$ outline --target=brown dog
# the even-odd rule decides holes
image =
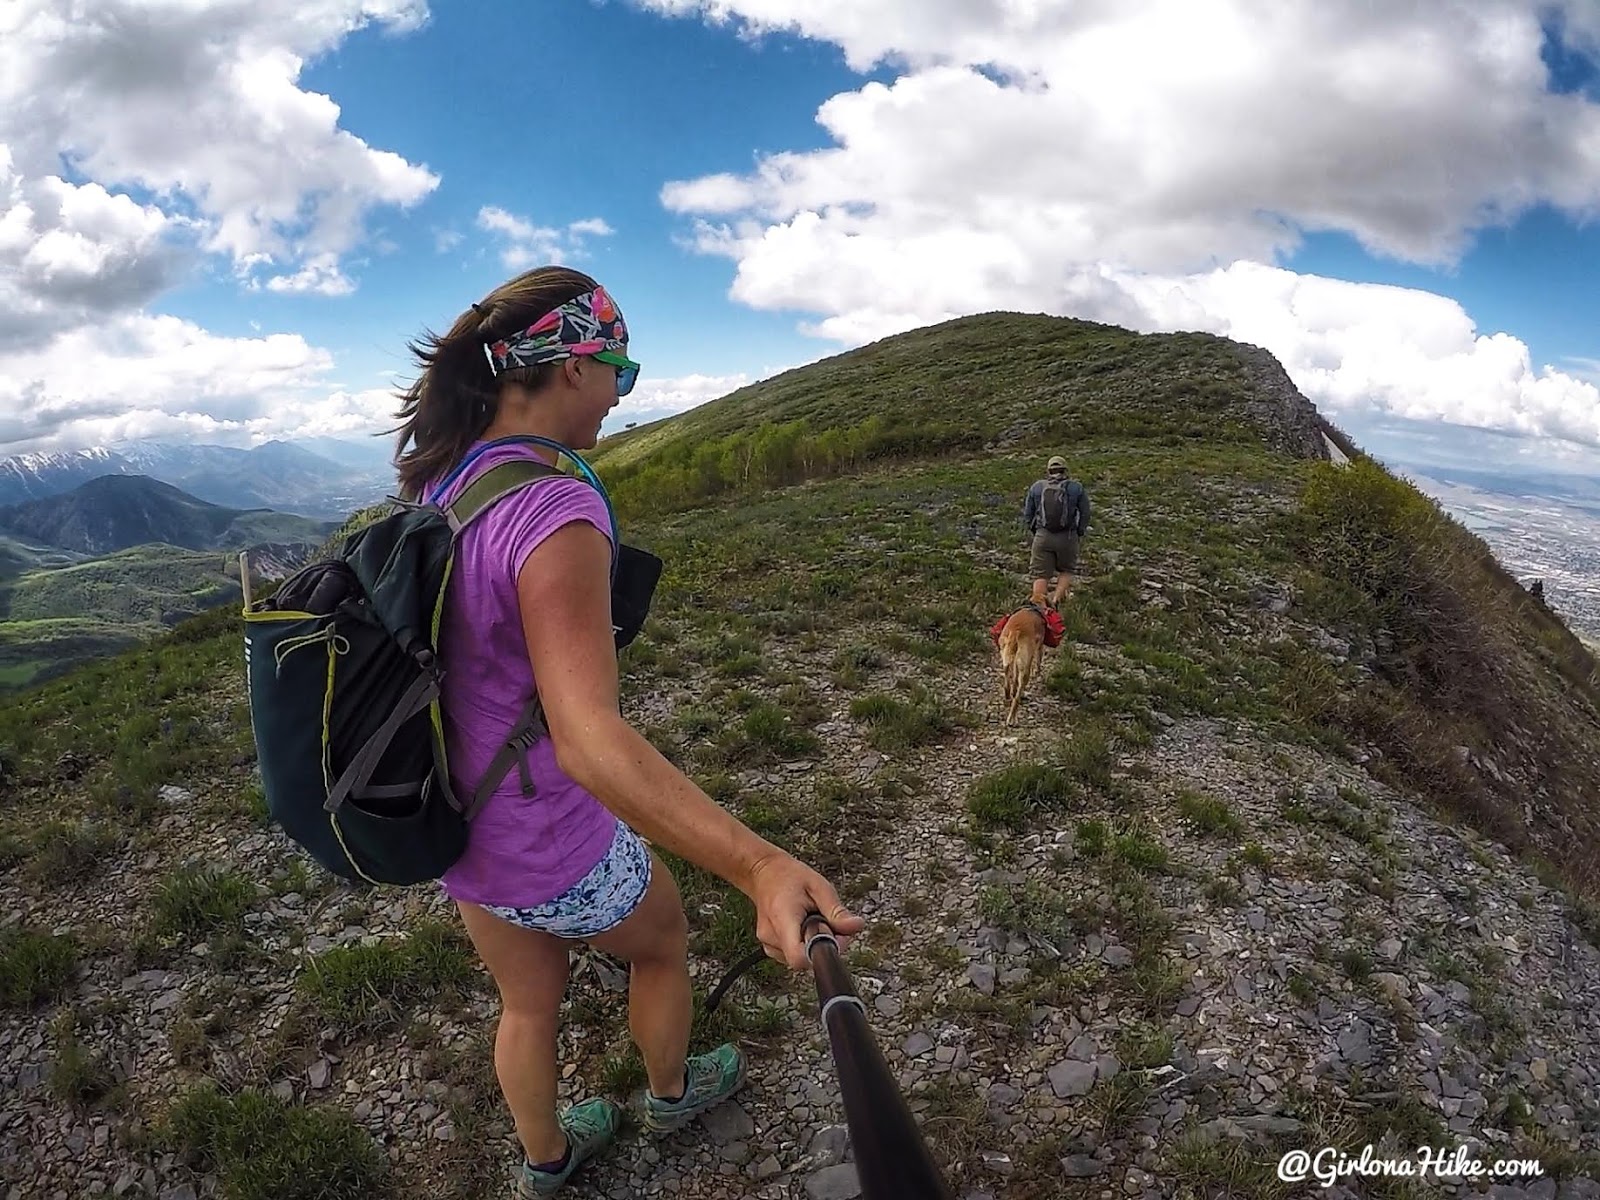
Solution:
[[[1038,612],[1030,606],[1016,611],[1007,619],[998,639],[1002,670],[1002,705],[1006,710],[1005,725],[1014,725],[1023,695],[1041,665],[1045,640],[1045,624]]]

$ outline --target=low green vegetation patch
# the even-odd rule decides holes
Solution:
[[[760,701],[745,714],[743,722],[744,734],[751,744],[782,758],[794,758],[819,752],[822,746],[816,735],[796,724],[784,709],[769,701]]]
[[[1184,788],[1177,794],[1177,807],[1181,818],[1192,828],[1203,835],[1218,836],[1235,836],[1243,830],[1242,822],[1226,800]]]
[[[647,460],[632,460],[615,454],[616,464],[607,468],[608,487],[618,507],[624,510],[676,511],[725,495],[761,494],[772,488],[852,472],[875,460],[903,458],[952,448],[962,440],[960,427],[950,422],[920,422],[914,427],[895,425],[878,413],[852,426],[814,429],[804,418],[782,422],[764,421],[720,437],[678,441],[660,449]]]
[[[191,864],[180,868],[156,892],[153,902],[156,933],[166,935],[202,936],[213,932],[242,928],[244,915],[257,896],[256,884],[236,872],[213,869],[203,865]]]
[[[852,700],[849,710],[850,716],[868,725],[867,740],[875,749],[886,752],[904,751],[937,739],[957,727],[955,719],[930,693],[918,688],[906,700],[884,693],[874,693]]]
[[[465,994],[475,980],[475,959],[469,943],[458,930],[441,922],[431,921],[418,924],[407,936],[366,945],[338,946],[308,959],[297,984],[302,998],[321,1016],[345,1028],[371,1030],[388,1027],[418,1003]]]
[[[70,1105],[87,1105],[106,1095],[113,1087],[112,1075],[104,1054],[85,1045],[78,1035],[77,1014],[69,1010],[63,1012],[52,1024],[54,1054],[49,1077],[49,1090],[57,1100]]]
[[[1208,1137],[1192,1131],[1171,1144],[1162,1159],[1162,1173],[1176,1184],[1194,1189],[1197,1195],[1249,1197],[1253,1200],[1286,1200],[1290,1189],[1278,1178],[1275,1166],[1278,1154],[1254,1149],[1242,1144]]]
[[[1309,570],[1304,581],[1306,609],[1325,625],[1374,648],[1374,684],[1355,695],[1323,697],[1316,718],[1378,746],[1384,752],[1376,771],[1421,792],[1515,850],[1527,850],[1535,839],[1523,820],[1522,789],[1509,781],[1515,776],[1542,778],[1551,793],[1534,820],[1542,825],[1546,852],[1562,869],[1568,885],[1600,895],[1600,873],[1592,849],[1600,834],[1592,797],[1600,780],[1587,762],[1600,686],[1594,658],[1575,636],[1537,602],[1497,563],[1486,546],[1410,483],[1396,478],[1374,462],[1360,460],[1343,469],[1318,464],[1307,476],[1293,533],[1296,551]],[[1456,751],[1459,745],[1484,748],[1503,768],[1492,773],[1475,769]]]
[[[370,1137],[343,1111],[322,1107],[295,1107],[269,1094],[248,1090],[227,1097],[208,1085],[190,1091],[175,1102],[167,1116],[164,1141],[201,1171],[217,1173],[224,1200],[367,1200],[382,1193],[386,1175],[383,1156]]]
[[[90,821],[52,820],[34,830],[31,835],[10,834],[6,848],[0,851],[0,859],[28,862],[27,874],[34,881],[54,886],[81,881],[99,872],[120,840],[115,832],[104,824]]]
[[[29,1008],[61,995],[73,977],[77,962],[77,944],[70,936],[49,934],[22,927],[0,928],[0,1006],[11,1008]]]
[[[1024,829],[1028,822],[1042,814],[1060,812],[1066,808],[1073,794],[1067,777],[1061,770],[1037,764],[1017,764],[985,776],[976,781],[969,792],[968,809],[975,819],[983,826],[1000,826],[1016,830]]]
[[[1083,788],[1103,791],[1111,787],[1113,762],[1112,735],[1106,722],[1087,720],[1075,724],[1060,749],[1058,761],[1061,772],[1069,780]]]

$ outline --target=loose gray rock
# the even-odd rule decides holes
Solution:
[[[1052,1091],[1057,1098],[1063,1099],[1087,1094],[1092,1088],[1096,1077],[1096,1069],[1093,1063],[1066,1060],[1053,1066],[1048,1073],[1048,1078]]]
[[[1373,1029],[1365,1020],[1357,1018],[1340,1033],[1337,1041],[1339,1052],[1346,1062],[1364,1066],[1372,1061],[1371,1035]]]
[[[842,1163],[835,1166],[827,1167],[813,1173],[806,1178],[804,1188],[808,1200],[853,1200],[863,1194],[855,1165],[851,1163]]]
[[[849,1153],[849,1127],[842,1125],[831,1125],[820,1128],[812,1138],[807,1150],[806,1163],[810,1168],[823,1168],[836,1165],[845,1161]]]
[[[992,1108],[1003,1110],[1009,1109],[1024,1097],[1024,1092],[1020,1089],[1004,1082],[997,1082],[990,1085],[986,1094],[987,1103]]]
[[[751,1137],[755,1131],[755,1123],[749,1112],[738,1102],[726,1102],[706,1112],[701,1117],[702,1124],[717,1143],[730,1143],[742,1141]]]
[[[327,1087],[330,1081],[332,1065],[330,1061],[325,1058],[319,1058],[307,1069],[307,1078],[311,1087],[319,1090]]]
[[[1103,1173],[1105,1169],[1105,1165],[1091,1156],[1080,1154],[1066,1156],[1061,1161],[1063,1172],[1070,1178],[1088,1178],[1097,1176]]]

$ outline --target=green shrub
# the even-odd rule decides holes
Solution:
[[[87,878],[102,868],[110,851],[117,845],[118,838],[111,830],[91,822],[55,820],[42,825],[32,835],[27,874],[34,879],[51,883],[72,882]]]
[[[1178,794],[1177,805],[1180,816],[1200,834],[1238,834],[1242,828],[1240,820],[1225,800],[1185,789]]]
[[[1111,787],[1113,760],[1110,731],[1102,721],[1084,721],[1073,729],[1071,737],[1063,742],[1060,752],[1060,769],[1066,778],[1084,787],[1103,791]]]
[[[1089,858],[1098,858],[1104,855],[1111,845],[1111,838],[1109,829],[1105,822],[1099,819],[1089,819],[1078,823],[1075,832],[1075,845],[1080,853]]]
[[[818,752],[822,746],[818,738],[808,730],[797,727],[783,709],[768,701],[761,701],[745,714],[743,725],[746,738],[754,745],[766,749],[779,756],[792,758]]]
[[[50,1068],[49,1090],[57,1100],[73,1105],[88,1104],[106,1094],[112,1088],[113,1080],[104,1055],[90,1050],[77,1038],[75,1014],[67,1010],[52,1024],[55,1041],[55,1055]]]
[[[906,750],[931,741],[949,731],[955,724],[936,701],[924,695],[907,702],[883,693],[875,693],[852,700],[849,710],[851,716],[866,723],[868,727],[867,741],[876,749],[889,752]]]

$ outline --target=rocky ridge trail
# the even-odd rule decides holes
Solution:
[[[1490,1160],[1511,1156],[1515,1129],[1534,1130],[1552,1168],[1600,1152],[1600,955],[1563,913],[1559,896],[1486,840],[1426,816],[1351,762],[1267,742],[1243,725],[1167,717],[1151,746],[1116,750],[1113,798],[1086,796],[1019,833],[977,830],[966,804],[975,781],[1018,762],[1052,762],[1062,747],[1047,729],[1073,729],[1072,710],[1036,684],[1017,730],[999,727],[989,670],[935,672],[947,706],[972,724],[895,757],[926,785],[901,802],[858,907],[872,925],[849,960],[881,1046],[962,1197],[1205,1195],[1224,1164],[1275,1162],[1275,1147],[1334,1145],[1356,1158],[1370,1130],[1387,1124]],[[327,947],[393,939],[426,918],[455,919],[434,889],[362,894],[303,875],[282,836],[210,814],[195,791],[164,789],[159,848],[72,893],[28,889],[7,877],[0,900],[13,920],[102,930],[106,952],[90,956],[70,1000],[80,1014],[78,1035],[127,1086],[119,1112],[65,1106],[48,1093],[57,1042],[38,1020],[8,1011],[0,1023],[0,1176],[11,1198],[148,1195],[174,1200],[217,1194],[218,1183],[150,1144],[150,1121],[180,1085],[200,1078],[269,1087],[285,1099],[339,1105],[380,1142],[409,1194],[495,1194],[516,1159],[485,1063],[496,1003],[481,985],[455,1005],[419,1004],[398,1027],[356,1037],[336,1028],[290,1030],[297,965]],[[737,1100],[682,1134],[658,1142],[630,1134],[572,1195],[841,1200],[859,1194],[832,1069],[809,981],[766,974],[739,983],[729,1003],[763,1006],[771,1022],[751,1038],[752,1080]],[[206,946],[190,945],[167,965],[134,970],[113,950],[135,942],[154,881],[190,857],[274,883],[244,919],[259,954],[237,973],[210,965]],[[867,786],[887,764],[827,678],[809,678],[829,714],[816,727],[823,754],[741,773],[742,795],[798,794],[822,774]],[[597,961],[574,977],[562,1050],[569,1099],[595,1091],[625,1038],[618,979]],[[1600,1188],[1575,1177],[1524,1182],[1498,1196],[1600,1196]],[[1287,1195],[1254,1175],[1235,1195]],[[1318,1195],[1394,1195],[1354,1182]],[[696,960],[702,992],[727,964]],[[486,1113],[469,1130],[456,1127],[462,1112]]]

